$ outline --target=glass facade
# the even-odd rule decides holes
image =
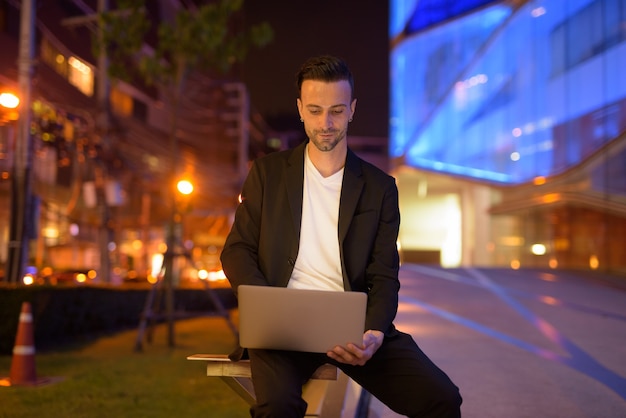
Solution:
[[[407,6],[405,1],[392,1],[390,31],[393,49],[391,53],[390,156],[403,159],[407,165],[503,184],[520,184],[541,176],[556,175],[576,166],[626,130],[626,77],[621,73],[626,65],[626,3],[622,0],[560,0],[526,1],[515,10],[508,2],[469,1],[453,2],[432,0]],[[613,175],[626,179],[625,155],[615,156]],[[625,182],[607,185],[617,193],[626,194]],[[457,12],[451,5],[457,3]]]
[[[626,272],[626,246],[623,239],[626,229],[626,77],[622,74],[626,65],[626,0],[550,0],[504,1],[391,0],[390,5],[390,111],[389,148],[392,170],[398,182],[403,220],[399,234],[406,261],[437,260],[444,266],[487,265],[522,267],[575,268]],[[451,248],[450,241],[461,245]]]

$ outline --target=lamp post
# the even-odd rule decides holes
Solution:
[[[19,283],[23,278],[28,258],[29,240],[33,233],[30,229],[33,223],[28,221],[32,218],[31,189],[30,132],[25,132],[18,115],[12,119],[18,119],[18,136],[13,135],[14,141],[14,155],[11,179],[11,197],[7,268],[7,278],[10,283]],[[17,97],[9,93],[3,93],[1,98],[3,107],[16,110],[20,101]]]
[[[19,53],[18,62],[18,77],[20,93],[20,101],[17,135],[15,143],[15,155],[12,178],[11,205],[8,257],[8,281],[16,283],[22,279],[28,258],[29,242],[34,231],[30,230],[33,226],[32,177],[32,139],[30,131],[30,124],[31,78],[34,49],[34,24],[35,20],[34,5],[35,0],[23,0],[21,8]],[[5,99],[11,98],[5,95]]]
[[[18,108],[20,100],[17,96],[9,92],[2,92],[0,95],[0,128],[4,131],[2,136],[6,135],[6,139],[9,149],[13,149],[15,156],[15,146],[16,142],[15,127],[15,122],[18,118]],[[10,177],[11,184],[10,193],[11,193],[10,220],[8,225],[9,229],[9,238],[7,252],[7,266],[6,277],[9,282],[13,282],[14,276],[20,274],[19,271],[13,272],[17,261],[15,252],[17,251],[15,240],[16,230],[15,226],[16,222],[14,211],[15,191],[14,178],[15,172],[13,168]],[[12,157],[12,165],[14,168],[16,158]]]
[[[7,267],[7,280],[11,283],[18,283],[23,276],[28,255],[28,239],[27,222],[29,211],[28,201],[30,188],[28,170],[29,141],[24,141],[23,137],[14,133],[14,122],[19,119],[18,108],[21,100],[11,92],[2,92],[0,96],[0,124],[8,124],[10,136],[14,145],[13,167],[11,177],[11,197]]]
[[[173,200],[172,217],[169,222],[166,237],[166,244],[167,246],[164,263],[165,262],[164,287],[165,291],[165,305],[168,329],[168,346],[175,347],[174,313],[174,260],[178,253],[177,247],[182,239],[182,209],[187,209],[183,207],[178,195],[174,193],[175,196]],[[183,179],[177,182],[176,187],[178,193],[185,199],[192,193],[194,188],[191,182]]]

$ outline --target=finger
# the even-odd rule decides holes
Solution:
[[[331,358],[342,363],[349,364],[353,365],[364,364],[361,359],[359,353],[352,352],[350,350],[340,346],[336,346],[333,350],[328,352],[327,355]]]
[[[360,365],[364,365],[371,357],[370,349],[363,350],[358,347],[353,345],[349,345],[348,350],[344,356],[351,364]]]
[[[337,346],[327,353],[328,356],[339,361],[344,361],[344,359],[348,357],[347,355],[348,353],[344,348],[340,346]]]
[[[330,351],[332,352],[327,353],[328,357],[338,362],[348,364],[352,364],[352,362],[350,358],[346,356],[342,355],[338,355],[337,353]]]

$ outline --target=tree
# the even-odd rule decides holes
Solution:
[[[171,105],[169,133],[173,173],[177,175],[178,148],[176,135],[178,127],[180,99],[186,90],[189,75],[196,70],[205,70],[212,74],[224,74],[236,63],[243,60],[251,46],[261,47],[271,42],[273,35],[271,27],[264,22],[242,31],[233,19],[243,6],[243,0],[217,0],[187,7],[181,7],[171,19],[152,22],[143,0],[118,0],[116,10],[99,13],[101,31],[94,44],[97,55],[107,54],[107,73],[110,77],[127,81],[140,80],[146,84],[156,86],[167,98]],[[166,293],[166,311],[169,326],[168,339],[170,347],[174,345],[173,317],[173,305],[172,250],[175,240],[174,224],[176,215],[174,187],[168,189],[172,196],[172,218],[166,235],[168,248],[165,258],[166,271],[164,281]]]
[[[151,45],[147,37],[153,27],[142,0],[119,0],[117,10],[101,13],[101,27],[105,29],[100,40],[95,45],[98,54],[105,50],[108,57],[108,73],[111,77],[126,80],[131,80],[138,77],[149,85],[156,85],[164,93],[168,95],[173,107],[170,138],[174,139],[178,118],[178,104],[186,86],[186,80],[191,71],[201,69],[225,73],[237,62],[243,60],[250,46],[262,47],[271,42],[274,33],[267,22],[252,26],[248,31],[237,30],[233,18],[243,5],[243,0],[220,0],[190,8],[181,8],[171,21],[162,21],[157,23],[155,44]],[[152,54],[142,53],[143,48],[147,45],[154,48]]]
[[[261,47],[271,42],[273,35],[272,29],[266,22],[253,26],[247,31],[238,30],[232,19],[242,8],[243,0],[216,0],[203,5],[180,9],[170,21],[164,20],[157,23],[156,40],[153,54],[138,54],[143,47],[150,44],[146,37],[153,25],[144,6],[144,0],[118,0],[118,10],[101,13],[101,23],[106,29],[101,44],[96,45],[97,52],[105,48],[110,59],[109,73],[113,78],[128,79],[130,75],[128,63],[135,63],[130,68],[137,71],[147,83],[182,87],[187,71],[202,68],[226,71],[235,63],[244,59],[250,45]]]

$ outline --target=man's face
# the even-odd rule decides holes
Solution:
[[[356,99],[351,99],[351,90],[349,82],[345,80],[334,82],[326,82],[314,80],[305,80],[301,86],[300,98],[296,101],[300,116],[304,122],[304,129],[311,142],[321,151],[331,151],[345,139],[349,122],[353,116],[356,105]]]

